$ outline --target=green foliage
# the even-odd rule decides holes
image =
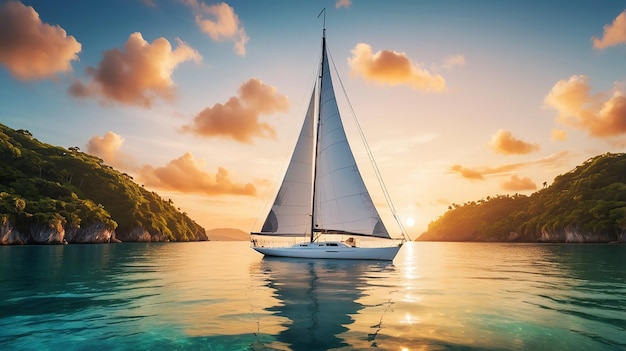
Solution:
[[[610,241],[619,239],[626,231],[626,154],[612,154],[608,153],[590,159],[569,172],[556,177],[552,186],[540,190],[530,196],[518,195],[489,197],[478,202],[469,202],[463,205],[454,205],[436,221],[430,223],[427,231],[420,236],[419,240],[486,241],[540,241],[543,233],[555,233],[573,229],[589,237],[603,237]]]
[[[63,148],[41,143],[27,130],[13,130],[0,123],[0,218],[12,221],[20,231],[26,233],[34,225],[62,226],[66,228],[75,228],[101,222],[109,229],[115,229],[117,237],[122,240],[132,240],[129,234],[138,227],[149,232],[155,239],[176,241],[207,240],[205,230],[187,216],[176,209],[171,202],[161,199],[157,194],[146,190],[133,182],[131,177],[103,164],[103,160],[81,152],[78,147]]]

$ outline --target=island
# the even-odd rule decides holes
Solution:
[[[607,243],[626,242],[626,153],[608,153],[591,158],[567,173],[557,176],[552,184],[541,189],[529,196],[519,194],[494,196],[460,205],[452,204],[445,213],[436,220],[430,223],[426,231],[419,236],[417,240],[422,241],[532,242],[581,243]]]
[[[63,148],[38,141],[28,130],[14,130],[0,123],[0,245],[29,244],[106,243],[125,241],[208,241],[205,229],[175,207],[172,201],[163,199],[156,193],[147,190],[133,181],[132,177],[105,164],[101,159],[80,151],[78,147]]]

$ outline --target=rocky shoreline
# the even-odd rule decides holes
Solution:
[[[27,233],[20,232],[10,221],[3,221],[0,225],[0,245],[52,244],[53,245],[76,244],[116,243],[125,242],[166,242],[170,240],[161,233],[151,233],[141,227],[137,227],[128,233],[121,235],[116,235],[115,230],[108,229],[103,223],[95,223],[84,227],[67,229],[60,225],[55,226],[41,225],[36,225],[29,228]]]
[[[540,236],[530,238],[521,236],[518,232],[510,232],[509,235],[500,239],[493,238],[488,240],[480,239],[476,236],[466,235],[462,237],[453,235],[448,235],[440,237],[417,238],[415,241],[440,241],[463,242],[505,242],[528,243],[626,243],[626,230],[621,232],[616,235],[611,235],[603,233],[586,232],[578,228],[569,225],[568,227],[554,230],[541,230]]]
[[[545,230],[541,230],[541,237],[537,240],[540,242],[561,243],[608,243],[617,242],[626,243],[626,231],[622,231],[615,236],[603,233],[584,232],[577,228],[569,227],[558,230],[549,231]]]

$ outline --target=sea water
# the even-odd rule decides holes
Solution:
[[[244,242],[200,242],[196,243],[133,243],[90,245],[0,247],[0,350],[362,350],[626,350],[626,245],[572,244],[430,243],[406,243],[393,262],[317,260],[263,258]]]

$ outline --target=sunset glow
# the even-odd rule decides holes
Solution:
[[[352,106],[409,236],[413,239],[451,206],[500,194],[529,194],[593,156],[609,152],[626,152],[626,4],[616,1],[579,2],[561,1],[497,2],[480,0],[474,3],[397,1],[273,2],[177,0],[102,2],[12,0],[0,3],[0,121],[12,129],[27,129],[40,141],[68,148],[74,146],[97,157],[173,203],[206,229],[227,228],[258,230],[269,200],[273,199],[300,128],[318,67],[323,21],[316,17],[326,5],[325,20],[330,56],[342,80],[335,79],[335,89],[358,164],[368,164],[368,155],[360,149],[358,132],[352,120]],[[376,186],[376,173],[364,170],[365,183]],[[386,207],[383,193],[371,192],[375,202]]]
[[[415,224],[415,220],[411,217],[410,217],[405,220],[405,225],[408,227],[413,227]]]

